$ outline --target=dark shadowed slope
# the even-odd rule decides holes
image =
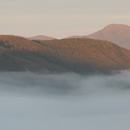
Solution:
[[[102,72],[104,73],[109,72],[112,70],[118,70],[129,69],[130,67],[130,51],[122,48],[112,43],[106,41],[98,40],[94,40],[85,38],[83,39],[67,39],[59,40],[39,41],[37,40],[31,41],[27,39],[19,37],[13,36],[0,36],[0,71],[21,71],[28,70],[32,71],[49,72],[66,72],[89,73],[97,73]]]

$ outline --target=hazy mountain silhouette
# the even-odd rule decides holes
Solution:
[[[97,32],[87,36],[88,38],[92,38],[97,39],[107,40],[116,44],[120,46],[125,48],[130,49],[130,26],[121,24],[111,24],[107,26],[101,30]]]
[[[38,36],[28,37],[27,38],[27,39],[34,40],[52,40],[57,38],[47,36],[41,35],[36,35]]]

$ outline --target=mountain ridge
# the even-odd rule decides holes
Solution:
[[[36,40],[32,41],[25,38],[23,38],[16,36],[0,36],[0,71],[23,71],[27,70],[37,72],[53,72],[57,73],[66,72],[74,72],[83,74],[98,73],[106,73],[112,71],[122,70],[126,69],[130,69],[130,51],[126,49],[120,47],[112,43],[107,41],[90,39],[88,38],[66,39],[56,40],[58,39],[52,40]]]

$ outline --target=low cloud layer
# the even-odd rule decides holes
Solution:
[[[120,73],[115,75],[108,75],[82,76],[77,74],[71,73],[59,74],[61,75],[53,74],[45,74],[47,75],[40,74],[36,74],[28,72],[14,73],[16,72],[8,72],[0,73],[0,116],[1,114],[0,123],[1,129],[5,130],[11,130],[9,129],[18,130],[39,130],[43,129],[50,130],[80,130],[78,129],[87,130],[115,130],[130,129],[129,123],[130,111],[130,106],[129,102],[130,96],[130,72],[124,71]]]

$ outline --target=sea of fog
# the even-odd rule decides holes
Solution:
[[[130,128],[130,72],[126,71],[117,74],[111,75],[104,75],[82,76],[74,73],[56,74],[36,74],[29,72],[21,72],[17,73],[13,72],[8,72],[0,73],[0,129],[3,130],[129,130]]]

